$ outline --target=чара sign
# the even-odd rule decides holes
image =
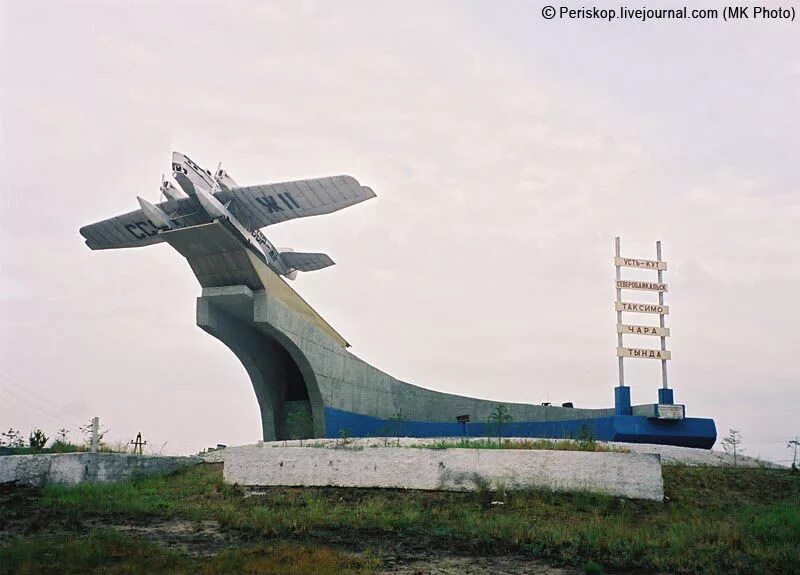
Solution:
[[[617,333],[623,334],[634,335],[660,336],[667,337],[671,334],[669,328],[664,327],[640,325],[621,324],[617,324]]]
[[[669,313],[669,306],[658,304],[630,303],[632,302],[615,302],[615,307],[616,311],[642,313],[646,313],[668,315]]]
[[[616,288],[621,289],[642,290],[663,292],[667,292],[667,284],[665,283],[652,282],[629,280],[616,280]]]
[[[661,270],[663,271],[667,269],[667,261],[661,261],[619,257],[615,257],[615,266],[621,266],[642,269]]]
[[[618,347],[617,350],[617,356],[620,357],[663,360],[671,360],[671,352],[666,350],[642,348]]]

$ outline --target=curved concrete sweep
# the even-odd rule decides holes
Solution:
[[[186,257],[203,290],[197,304],[197,325],[227,345],[243,364],[251,380],[261,409],[263,439],[267,441],[297,437],[320,437],[397,435],[427,437],[473,435],[482,437],[490,433],[486,423],[497,402],[432,391],[397,380],[349,352],[347,341],[286,283],[230,233],[222,222],[216,222],[161,233],[166,241]],[[660,421],[641,416],[615,415],[615,409],[581,409],[505,403],[514,421],[504,429],[508,436],[566,438],[589,432],[597,439],[667,444],[711,448],[717,435],[712,419],[691,419]],[[471,423],[464,428],[455,417],[469,414]],[[394,416],[400,411],[404,416],[400,422]]]

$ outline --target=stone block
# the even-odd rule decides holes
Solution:
[[[535,489],[570,492],[588,492],[635,499],[663,501],[664,494],[659,455],[603,452],[557,451],[534,450],[432,449],[393,447],[369,447],[360,449],[264,446],[228,448],[224,455],[224,478],[227,483],[251,486],[321,486],[420,489],[424,490],[469,491],[486,488]]]

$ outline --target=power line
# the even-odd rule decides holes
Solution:
[[[8,395],[4,395],[4,400],[12,404],[14,410],[20,410],[25,413],[33,419],[33,421],[41,421],[43,418],[52,424],[57,424],[49,415],[38,414],[31,410],[29,405],[21,402],[19,398],[13,395],[9,394],[7,390],[0,388],[0,392]]]
[[[8,388],[0,387],[0,391],[17,400],[17,402],[21,402],[18,407],[29,413],[32,416],[39,419],[43,418],[54,424],[59,424],[54,418],[54,414],[35,404]],[[29,408],[37,409],[41,415],[34,414]]]
[[[50,399],[43,398],[34,392],[27,386],[25,386],[11,379],[7,376],[0,373],[0,377],[7,383],[15,387],[19,390],[33,397],[42,403],[49,404],[49,409],[56,411],[63,411],[61,406]]]

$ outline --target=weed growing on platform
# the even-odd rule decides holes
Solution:
[[[425,444],[420,443],[410,446],[415,448],[430,449],[468,448],[475,449],[506,449],[539,450],[578,451],[603,452],[614,452],[627,453],[631,451],[624,447],[615,446],[586,440],[559,440],[537,439],[513,440],[506,439],[501,442],[484,438],[478,439],[465,439],[458,440],[447,439]]]

